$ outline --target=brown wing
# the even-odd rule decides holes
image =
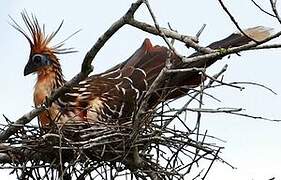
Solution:
[[[153,46],[147,38],[141,46],[130,58],[105,72],[97,75],[92,76],[76,85],[67,93],[57,100],[61,107],[71,111],[71,108],[76,109],[81,109],[78,111],[84,111],[83,116],[87,116],[88,110],[96,108],[99,114],[99,119],[104,120],[111,120],[128,121],[132,116],[135,110],[137,104],[162,70],[171,52],[166,47],[158,46]],[[152,108],[161,101],[173,98],[177,98],[182,96],[189,91],[189,88],[198,86],[202,82],[201,75],[197,72],[187,72],[183,73],[172,74],[166,77],[164,81],[160,83],[157,90],[155,90],[148,101],[148,107]],[[226,38],[213,43],[208,46],[213,49],[222,48],[226,48],[243,45],[251,41],[252,40],[239,33],[234,33]],[[213,58],[191,63],[183,64],[177,56],[172,53],[170,59],[175,66],[179,68],[198,67],[207,67],[214,63],[219,58]],[[253,38],[257,37],[260,39],[269,35],[269,31],[259,27],[247,29],[245,32]],[[198,52],[188,56],[191,57],[197,56],[203,54]],[[94,105],[95,100],[99,102]]]
[[[69,91],[59,98],[57,102],[61,108],[62,112],[68,113],[68,115],[78,114],[83,116],[83,118],[92,118],[92,117],[89,117],[90,111],[95,111],[98,115],[97,117],[93,117],[93,120],[96,118],[101,121],[124,122],[128,121],[132,116],[135,110],[136,104],[138,100],[142,95],[147,86],[145,79],[145,74],[141,69],[132,67],[127,67],[122,69],[122,70],[118,68],[113,71],[97,75],[94,75],[74,86]],[[97,102],[101,102],[98,105]]]

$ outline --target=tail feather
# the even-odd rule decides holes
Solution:
[[[259,26],[255,27],[249,28],[243,31],[251,38],[249,38],[244,36],[242,33],[238,32],[234,33],[223,39],[218,41],[214,42],[207,46],[208,47],[215,50],[216,49],[223,48],[228,49],[226,48],[236,47],[247,44],[253,40],[251,39],[253,39],[257,41],[261,41],[269,37],[273,33],[273,29],[271,28],[266,27],[262,26]],[[209,59],[205,59],[200,61],[192,62],[193,63],[180,64],[179,68],[190,68],[194,67],[201,68],[206,68],[216,62],[219,58],[211,58]],[[194,74],[198,79],[195,72],[186,72],[188,73],[183,73],[175,74],[173,78],[173,79],[177,80],[186,79],[190,79],[194,78]],[[193,57],[198,56],[204,54],[200,52],[196,52],[192,54],[188,57]],[[173,82],[177,83],[176,81]]]
[[[274,30],[275,29],[263,26],[258,26],[250,28],[249,28],[244,31],[248,36],[257,41],[261,41],[267,38],[273,34]]]
[[[236,32],[232,34],[224,39],[214,42],[207,46],[208,47],[212,49],[226,48],[237,47],[248,43],[252,41],[253,38],[256,41],[261,41],[265,39],[271,35],[273,31],[273,28],[270,28],[262,26],[259,26],[250,28],[244,30],[244,33],[248,35],[251,38],[246,37],[240,32]]]

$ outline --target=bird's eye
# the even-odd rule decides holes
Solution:
[[[32,57],[32,60],[34,64],[42,66],[50,65],[50,62],[47,56],[47,55],[38,54],[34,54]]]
[[[37,64],[37,63],[41,63],[42,61],[42,55],[34,55],[32,59],[33,59],[33,62]]]

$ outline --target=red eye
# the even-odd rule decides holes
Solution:
[[[42,55],[34,55],[32,59],[34,63],[36,63],[37,64],[42,62]]]
[[[43,66],[50,65],[50,61],[47,56],[47,55],[38,54],[34,54],[32,57],[32,59],[31,59],[34,64],[37,65]]]

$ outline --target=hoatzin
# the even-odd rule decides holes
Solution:
[[[146,39],[138,50],[125,61],[101,74],[92,75],[83,81],[76,84],[67,92],[61,96],[44,112],[39,115],[39,121],[42,127],[46,127],[51,123],[62,123],[80,121],[86,122],[107,121],[120,123],[129,121],[132,117],[137,107],[138,103],[156,78],[164,66],[168,57],[176,68],[201,67],[208,67],[218,59],[210,59],[200,63],[182,64],[180,58],[178,57],[167,48],[162,46],[153,46],[148,38]],[[28,62],[25,67],[24,72],[25,76],[32,73],[37,73],[37,80],[34,90],[34,103],[36,107],[41,106],[53,90],[64,85],[65,81],[62,72],[60,61],[57,55],[72,52],[71,49],[66,49],[62,48],[63,43],[53,46],[50,43],[61,28],[62,23],[57,30],[50,35],[46,35],[44,27],[39,25],[38,21],[34,16],[30,17],[25,13],[21,13],[23,20],[29,32],[27,32],[13,20],[13,27],[25,36],[29,43],[31,49]],[[177,98],[184,95],[190,87],[197,87],[201,82],[201,75],[197,72],[181,72],[179,73],[169,74],[168,80],[161,84],[161,88],[158,88],[150,97],[148,101],[148,108],[154,107],[162,101],[168,99]],[[208,45],[210,49],[226,48],[238,46],[249,43],[253,39],[258,40],[262,40],[270,35],[270,29],[259,26],[258,27],[250,28],[245,31],[250,38],[246,37],[242,34],[237,32],[232,34],[226,38]],[[190,56],[195,56],[201,53],[195,53]]]

